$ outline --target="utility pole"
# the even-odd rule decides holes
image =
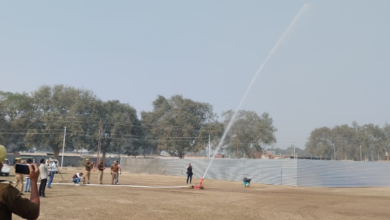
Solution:
[[[295,142],[293,142],[292,148],[293,146],[293,151],[294,159],[296,159],[296,155],[295,146]]]
[[[362,152],[361,143],[360,146],[360,161],[362,161]]]
[[[238,145],[239,137],[239,133],[237,130],[236,137],[236,157],[238,160]]]
[[[64,158],[64,151],[66,136],[66,127],[64,127],[64,131],[63,144],[63,150],[62,155],[61,168],[62,170]]]
[[[208,159],[210,159],[211,150],[210,139],[210,134],[209,137],[209,147],[208,145],[209,149],[208,147],[209,150]]]
[[[99,124],[99,136],[98,143],[97,158],[96,167],[98,166],[99,162],[99,154],[100,150],[101,138],[102,122],[101,118]]]

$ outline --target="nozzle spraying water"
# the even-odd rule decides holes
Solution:
[[[258,76],[262,71],[264,67],[272,56],[277,50],[287,35],[293,27],[298,19],[301,15],[309,6],[308,4],[304,4],[304,5],[301,9],[293,19],[287,28],[282,34],[279,38],[275,45],[272,48],[252,79],[244,95],[234,113],[230,121],[229,122],[227,127],[222,137],[206,170],[203,176],[202,181],[204,177],[205,178],[209,168],[213,161],[219,149],[222,145],[226,137],[232,126],[233,125],[238,112],[241,108],[247,96]]]

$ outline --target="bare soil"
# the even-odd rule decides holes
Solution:
[[[132,188],[120,186],[96,186],[52,185],[52,189],[46,189],[46,198],[41,198],[41,210],[40,219],[70,219],[74,220],[81,219],[168,219],[305,219],[355,219],[390,219],[390,188],[309,188],[265,185],[252,183],[250,187],[244,187],[243,183],[205,179],[204,184],[205,190],[196,190],[187,188],[175,189]],[[180,177],[140,174],[123,173],[119,178],[119,183],[123,185],[162,186],[185,186],[186,177]],[[71,168],[62,172],[63,177],[69,184],[72,175],[77,172],[83,172],[81,168]],[[104,184],[109,185],[111,181],[110,171],[106,170],[104,177]],[[91,184],[97,184],[97,172],[91,172]],[[56,174],[53,183],[57,183],[62,179],[60,175]],[[14,180],[13,175],[6,177],[2,176],[0,179]],[[200,179],[193,179],[193,184],[198,183]],[[13,219],[21,219],[16,215]],[[29,194],[23,196],[29,199]]]

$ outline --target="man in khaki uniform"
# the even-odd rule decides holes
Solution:
[[[9,184],[0,183],[0,220],[12,220],[12,213],[13,213],[25,219],[36,219],[39,217],[40,207],[40,199],[39,201],[37,182],[39,174],[39,170],[36,164],[29,164],[30,172],[31,189],[31,193],[30,200],[21,197],[21,193],[16,189]],[[0,154],[6,154],[6,150],[4,146],[0,145]],[[0,171],[3,166],[3,159],[4,155],[0,155],[1,160],[0,163]],[[0,181],[1,182],[5,181]]]
[[[86,178],[87,184],[90,184],[90,173],[94,165],[93,166],[93,162],[90,162],[88,158],[87,157],[85,165],[86,173]]]
[[[103,175],[105,167],[102,160],[101,160],[98,166],[99,174],[98,178],[99,184],[102,184]]]
[[[16,182],[15,187],[16,189],[20,183],[20,192],[23,192],[24,186],[23,174],[15,173]],[[20,158],[16,158],[15,160],[16,160],[14,167],[15,168],[16,168],[16,164],[18,163],[22,163],[21,162]],[[23,196],[23,193],[22,194]]]
[[[114,161],[113,165],[111,167],[112,183],[110,184],[112,185],[116,184],[116,181],[119,169],[118,165],[116,161]]]

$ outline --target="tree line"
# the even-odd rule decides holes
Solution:
[[[332,128],[324,127],[315,129],[311,133],[308,141],[306,144],[306,151],[313,156],[337,160],[356,160],[354,161],[367,160],[372,161],[385,159],[386,152],[390,152],[390,125],[386,123],[383,127],[372,124],[359,125],[354,121],[351,126],[347,125],[336,126]]]
[[[10,152],[26,151],[34,147],[39,150],[51,150],[57,159],[63,147],[64,131],[66,126],[66,150],[77,150],[86,149],[95,153],[100,139],[100,148],[103,158],[109,153],[123,153],[129,155],[143,155],[164,150],[171,155],[182,158],[189,152],[198,152],[207,150],[209,141],[213,147],[217,146],[224,131],[234,113],[231,109],[222,114],[222,121],[214,111],[211,103],[197,102],[179,95],[168,98],[159,95],[153,102],[153,110],[148,112],[142,111],[139,118],[136,109],[127,103],[122,103],[117,100],[102,101],[92,91],[61,85],[43,86],[30,93],[13,93],[0,91],[0,143],[7,147]],[[266,147],[277,143],[274,133],[278,130],[274,127],[273,120],[267,112],[260,115],[252,111],[241,110],[237,114],[236,120],[223,145],[223,150],[229,152],[235,152],[238,157],[246,156],[254,158],[263,152]]]

